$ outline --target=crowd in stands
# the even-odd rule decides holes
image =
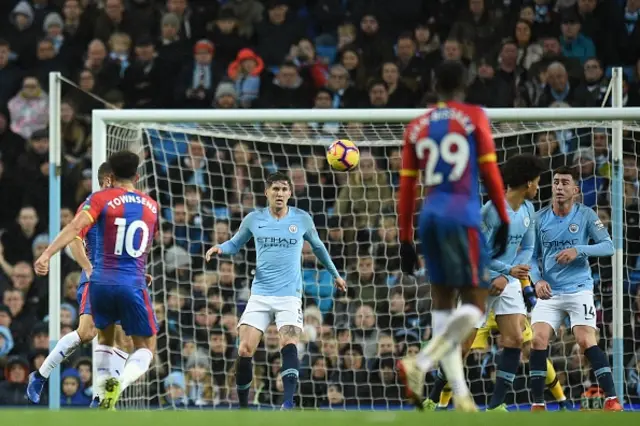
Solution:
[[[0,206],[0,395],[0,406],[24,405],[27,374],[40,366],[48,352],[48,277],[36,277],[31,264],[48,245],[49,177],[49,72],[56,71],[74,84],[64,84],[60,116],[64,162],[61,218],[64,227],[92,189],[91,111],[98,109],[419,108],[435,101],[433,69],[441,60],[461,60],[468,69],[468,101],[492,108],[565,107],[599,107],[604,104],[613,66],[625,67],[624,105],[640,106],[640,0],[4,0],[0,2]],[[144,400],[149,406],[222,406],[236,403],[234,372],[238,321],[247,302],[256,256],[251,242],[238,256],[204,262],[205,249],[230,238],[247,212],[264,205],[264,179],[272,170],[286,170],[294,184],[291,204],[310,212],[337,266],[348,282],[347,293],[338,293],[308,247],[303,252],[305,327],[299,350],[302,368],[298,402],[302,407],[395,406],[405,404],[395,365],[396,359],[416,353],[431,334],[429,282],[401,275],[395,203],[401,163],[399,145],[363,150],[358,171],[338,174],[327,169],[323,149],[312,144],[282,145],[243,138],[206,136],[203,132],[144,130],[145,186],[161,204],[163,221],[149,258],[155,313],[159,321],[158,351],[152,371],[128,398]],[[533,152],[548,160],[550,168],[571,164],[580,170],[582,199],[610,227],[611,129],[578,125],[574,128],[544,129],[496,138],[500,160],[521,152]],[[627,396],[640,404],[640,253],[638,148],[634,131],[624,133],[625,253],[624,359]],[[577,402],[596,380],[568,329],[562,329],[552,348],[552,358],[569,398]],[[268,328],[257,356],[251,401],[279,407],[282,396],[278,334],[274,324]],[[301,140],[366,139],[386,129],[354,123],[296,123],[260,127],[260,133],[283,132]],[[90,347],[81,348],[62,366],[61,405],[88,406],[92,384]],[[612,355],[612,267],[608,258],[593,264],[602,348]],[[72,332],[78,321],[77,289],[80,269],[68,251],[62,255],[61,334]],[[467,361],[472,390],[479,405],[491,394],[500,339],[494,338],[489,352],[472,353]],[[507,403],[528,404],[527,363],[523,363]],[[550,202],[551,172],[543,174],[537,207]],[[126,130],[109,133],[126,141]],[[402,132],[389,131],[399,142]]]

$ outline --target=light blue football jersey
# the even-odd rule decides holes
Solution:
[[[508,245],[504,254],[498,258],[492,260],[489,266],[491,280],[501,275],[509,276],[509,272],[513,266],[521,264],[529,264],[534,251],[535,235],[535,210],[531,202],[525,201],[515,212],[507,202],[506,205],[507,211],[510,220]],[[492,201],[488,201],[481,209],[482,219],[482,230],[489,246],[493,246],[495,234],[501,223],[500,219]]]
[[[534,284],[540,280],[545,280],[550,284],[553,294],[569,294],[587,290],[593,290],[593,279],[588,257],[611,257],[615,251],[607,229],[592,209],[577,202],[567,216],[556,216],[551,206],[541,209],[536,216],[536,240],[534,254],[531,265],[531,276]],[[575,248],[579,256],[571,263],[564,265],[557,263],[555,258],[558,253],[567,248]],[[591,239],[595,244],[588,244]],[[541,268],[537,265],[540,260]]]
[[[319,237],[311,216],[303,210],[289,206],[287,215],[281,219],[276,219],[267,208],[256,210],[247,215],[242,221],[238,232],[228,241],[219,245],[224,255],[234,255],[253,237],[255,241],[257,260],[255,275],[251,290],[251,295],[274,296],[302,296],[302,277],[301,258],[304,241],[308,241],[319,260],[335,279],[340,276],[326,248]]]

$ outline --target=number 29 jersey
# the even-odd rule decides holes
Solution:
[[[86,200],[82,211],[91,217],[95,229],[94,243],[91,248],[92,252],[93,268],[91,279],[92,284],[128,285],[140,288],[146,288],[145,278],[147,257],[152,245],[154,237],[158,227],[158,204],[146,194],[136,191],[117,187],[106,189],[92,193]]]
[[[422,171],[425,190],[425,198],[421,215],[441,217],[462,225],[479,228],[481,223],[481,197],[479,191],[480,164],[484,162],[496,161],[495,149],[487,116],[480,107],[456,102],[438,103],[435,108],[410,122],[405,132],[405,144],[403,152],[403,162],[407,167],[402,168]]]

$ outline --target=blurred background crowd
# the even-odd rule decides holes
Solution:
[[[433,68],[444,59],[458,59],[468,67],[468,100],[489,107],[599,107],[604,104],[612,66],[625,67],[624,103],[640,107],[640,0],[22,0],[5,0],[0,3],[0,205],[0,405],[23,405],[28,372],[38,368],[48,352],[48,278],[35,277],[31,263],[48,245],[48,74],[56,70],[73,84],[65,84],[60,115],[64,153],[62,222],[67,225],[91,188],[91,110],[98,108],[162,108],[225,109],[274,108],[421,108],[433,101]],[[251,242],[237,257],[203,262],[207,247],[228,240],[248,211],[264,205],[264,177],[273,170],[286,170],[293,182],[292,204],[310,212],[339,270],[346,275],[349,291],[336,293],[329,274],[318,265],[308,246],[303,251],[305,328],[299,350],[302,368],[298,402],[302,407],[395,406],[404,404],[394,361],[414,352],[431,336],[429,283],[400,275],[396,199],[400,166],[401,127],[352,123],[295,123],[251,128],[262,135],[287,134],[301,144],[257,143],[248,132],[215,138],[202,131],[143,130],[144,185],[161,204],[163,222],[149,259],[155,310],[160,326],[158,352],[152,372],[134,392],[148,406],[204,406],[233,404],[236,400],[233,369],[239,318],[247,302],[256,256]],[[574,128],[548,130],[544,127],[496,138],[501,160],[519,152],[534,152],[548,160],[550,168],[571,164],[580,170],[582,198],[610,226],[611,130],[578,125]],[[638,151],[633,125],[625,133],[625,388],[630,399],[640,403],[640,307],[638,255],[640,251]],[[576,402],[596,383],[590,368],[567,329],[561,330],[551,352],[568,397]],[[279,406],[282,397],[278,335],[274,324],[267,331],[256,359],[252,398],[255,403]],[[363,150],[359,169],[346,175],[327,170],[322,143],[340,137],[373,141],[385,134],[399,144]],[[90,350],[83,347],[63,366],[62,405],[88,405],[92,382]],[[472,353],[466,361],[473,392],[480,405],[491,395],[500,340],[494,337],[488,351]],[[593,264],[602,347],[611,355],[611,260],[601,259]],[[80,269],[69,253],[62,253],[62,334],[72,331],[78,321],[76,295]],[[527,404],[527,363],[523,363],[508,402]],[[551,173],[543,174],[537,207],[549,203]],[[124,148],[133,131],[111,126],[109,136]]]

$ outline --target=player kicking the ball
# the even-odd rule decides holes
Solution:
[[[301,257],[304,241],[308,241],[317,257],[334,278],[338,289],[346,291],[346,283],[340,276],[317,232],[311,216],[302,210],[287,205],[291,192],[292,184],[287,175],[277,172],[267,177],[265,193],[268,201],[268,207],[252,212],[244,218],[237,233],[229,241],[211,248],[206,253],[207,262],[214,255],[234,255],[253,237],[255,241],[257,260],[255,276],[251,288],[251,295],[239,323],[239,339],[238,358],[236,362],[236,383],[240,408],[246,408],[252,379],[252,359],[264,332],[274,318],[280,335],[282,366],[281,373],[284,389],[284,402],[281,409],[290,409],[294,407],[293,400],[297,385],[299,372],[299,362],[297,346],[303,327]]]
[[[574,201],[579,192],[576,172],[567,166],[555,170],[552,183],[552,205],[538,211],[536,219],[536,246],[531,265],[531,277],[539,300],[532,313],[533,342],[530,358],[531,391],[533,402],[532,411],[545,410],[544,389],[549,341],[568,315],[575,339],[589,361],[600,386],[605,394],[604,411],[622,411],[622,407],[616,396],[611,370],[606,354],[597,346],[596,329],[596,314],[594,302],[592,274],[588,257],[608,257],[613,255],[614,249],[611,239],[606,228],[592,209]],[[595,243],[590,245],[590,239]]]
[[[89,292],[95,326],[107,336],[115,334],[115,325],[119,320],[125,333],[131,336],[135,350],[127,360],[119,379],[112,377],[106,380],[104,397],[100,402],[100,408],[114,409],[121,392],[134,382],[148,370],[155,350],[157,325],[146,283],[146,259],[158,226],[158,204],[147,195],[136,190],[134,185],[138,178],[137,174],[140,158],[130,151],[121,151],[112,155],[108,160],[113,176],[113,186],[91,194],[85,202],[82,210],[61,232],[35,263],[35,270],[40,276],[48,273],[49,259],[69,243],[86,228],[92,225],[97,228],[94,262]]]
[[[502,170],[503,179],[507,186],[506,199],[506,207],[510,218],[509,243],[505,253],[491,262],[489,267],[491,271],[491,285],[487,302],[487,315],[478,325],[478,329],[463,345],[463,358],[472,349],[486,349],[490,326],[501,333],[503,348],[497,367],[495,388],[487,408],[489,410],[508,411],[504,402],[508,386],[512,384],[520,364],[522,349],[525,338],[531,339],[531,330],[526,317],[527,310],[531,310],[535,306],[536,300],[534,291],[530,284],[529,275],[530,263],[534,248],[535,236],[534,224],[535,218],[534,208],[530,200],[537,195],[540,174],[547,168],[537,156],[525,154],[516,156],[508,160]],[[482,209],[482,225],[484,236],[491,243],[500,224],[500,220],[492,202],[487,202]],[[436,400],[440,399],[440,405],[445,408],[449,402],[444,388],[446,379],[442,371],[438,371],[436,381],[429,398],[422,404],[425,409],[433,410],[436,406]]]
[[[477,411],[466,382],[460,345],[468,336],[482,317],[489,288],[489,259],[484,238],[480,230],[481,218],[478,182],[480,174],[496,208],[499,219],[494,238],[494,257],[500,256],[506,250],[509,228],[509,222],[503,190],[503,181],[496,163],[495,147],[487,117],[482,108],[458,102],[465,92],[465,70],[461,62],[445,61],[436,70],[436,89],[440,101],[435,108],[411,122],[405,131],[399,205],[402,270],[406,273],[413,273],[417,258],[413,244],[413,224],[416,194],[415,186],[419,170],[423,172],[426,195],[419,221],[419,234],[432,287],[432,321],[434,337],[415,359],[406,358],[399,363],[400,376],[404,378],[414,402],[419,403],[425,373],[440,365],[445,372],[452,386],[456,408],[462,411]],[[458,293],[463,304],[456,309]]]
[[[97,332],[93,319],[89,297],[89,278],[92,272],[95,252],[92,248],[95,244],[97,228],[88,226],[68,245],[77,263],[81,266],[82,272],[77,293],[77,299],[80,317],[77,330],[62,337],[47,357],[38,371],[31,373],[27,390],[27,397],[34,405],[39,403],[42,390],[52,370],[68,357],[81,345],[89,342],[98,335],[98,344],[93,353],[93,359],[97,366],[98,373],[117,377],[123,370],[128,354],[120,348],[129,348],[131,342],[126,337],[118,325],[115,336],[107,336],[101,332]],[[98,168],[98,180],[102,189],[111,187],[111,170],[109,164],[105,162]],[[101,387],[99,378],[95,378],[93,388],[94,395],[92,406],[98,405]],[[82,210],[84,204],[79,207],[77,214]]]

